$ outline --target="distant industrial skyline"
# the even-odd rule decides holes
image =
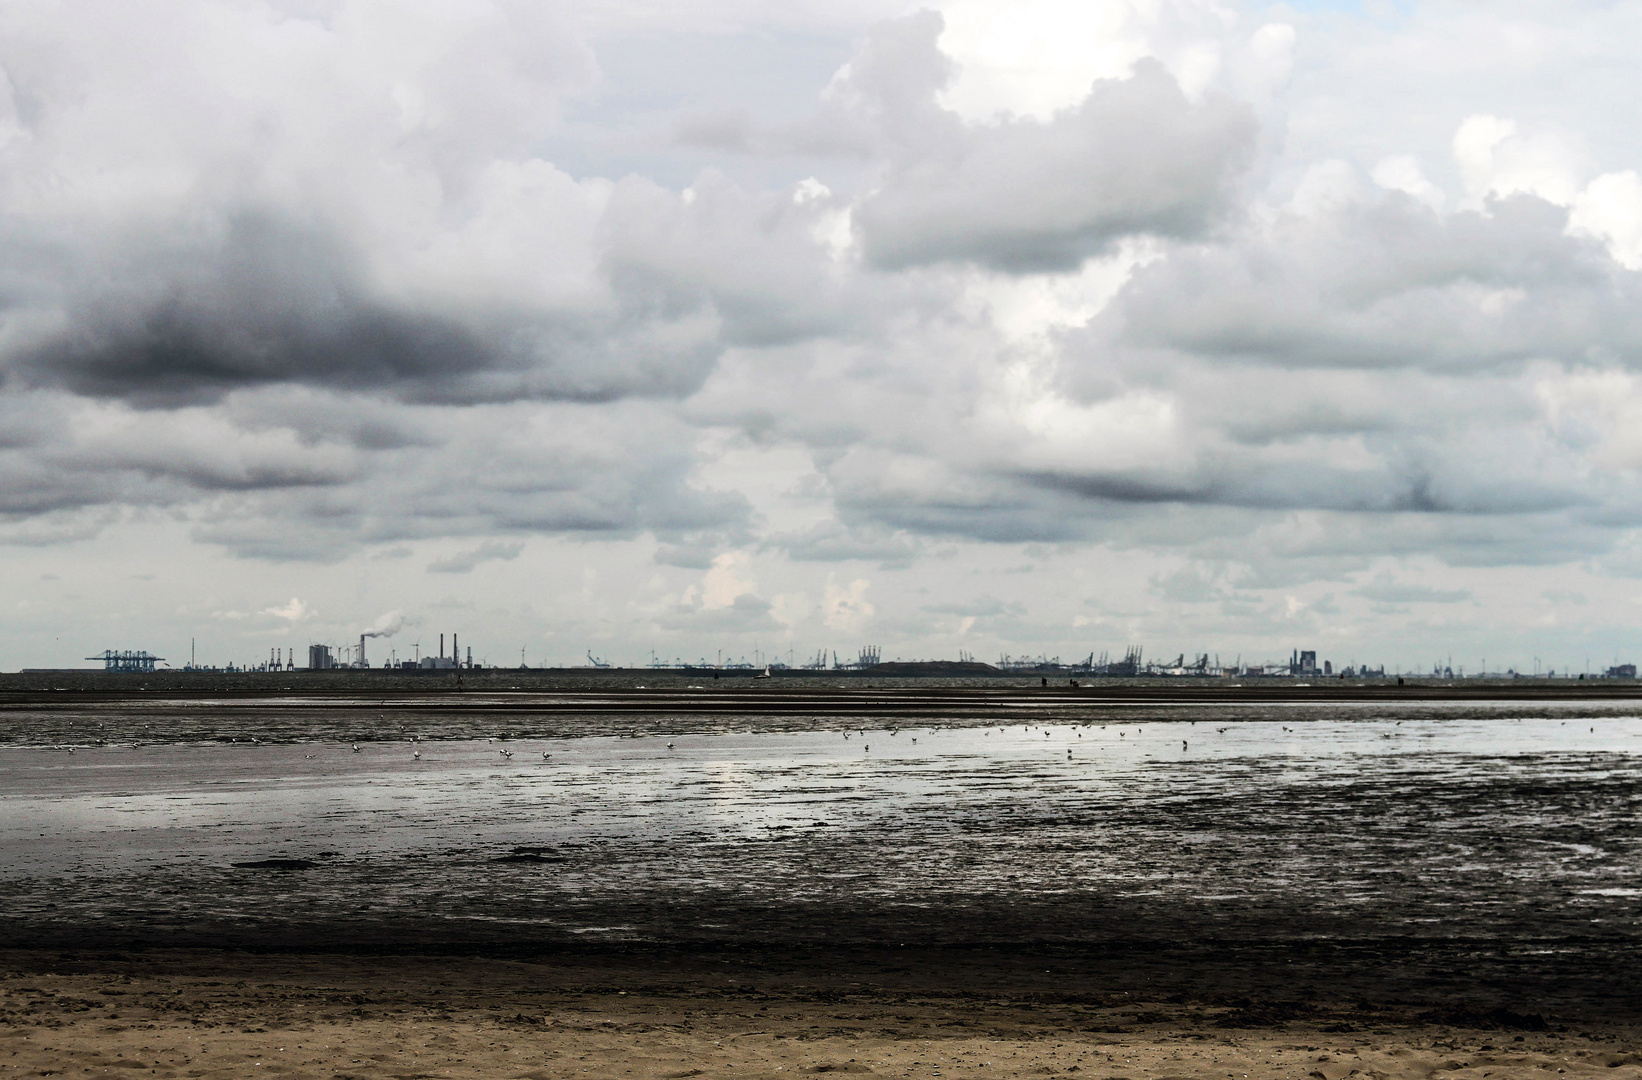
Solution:
[[[493,660],[482,645],[477,658],[471,644],[462,652],[459,633],[450,634],[450,653],[446,652],[446,635],[440,632],[436,649],[423,654],[418,641],[407,658],[391,647],[372,658],[365,646],[369,634],[360,635],[357,644],[310,643],[300,656],[294,647],[271,648],[263,659],[203,661],[191,639],[186,662],[177,663],[144,649],[108,649],[85,658],[92,666],[35,667],[24,671],[102,670],[109,673],[322,671],[339,669],[421,671],[556,669],[706,671],[872,671],[883,665],[956,665],[961,668],[989,668],[1004,672],[1129,677],[1135,676],[1385,678],[1404,675],[1443,678],[1636,678],[1635,661],[1557,666],[1535,656],[1529,666],[1507,663],[1490,666],[1485,656],[1472,666],[1450,654],[1422,665],[1334,659],[1311,649],[1293,648],[1286,660],[1212,652],[1148,655],[1143,645],[1131,645],[1118,652],[1092,650],[1083,658],[1024,654],[982,658],[961,649],[957,657],[887,655],[880,645],[863,645],[853,653],[824,648],[802,655],[793,647],[782,653],[755,648],[750,655],[715,649],[710,655],[669,657],[652,650],[643,662],[597,655],[590,649],[579,659],[543,658],[534,663],[523,646],[517,659]]]
[[[1495,669],[1602,671],[1642,648],[1642,153],[1631,116],[1642,22],[1634,6],[1590,3],[1222,3],[1200,0],[606,4],[171,0],[46,2],[0,9],[0,329],[0,670],[71,665],[110,648],[239,665],[316,643],[425,654],[432,634],[456,626],[490,662],[575,663],[882,647],[886,657],[1118,654],[1130,647],[1276,661],[1303,647],[1343,663],[1420,669],[1450,655]]]

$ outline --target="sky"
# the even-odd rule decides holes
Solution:
[[[1642,3],[1124,0],[644,0],[563,4],[522,0],[33,0],[0,7],[0,669],[76,666],[105,649],[148,649],[173,665],[243,663],[369,633],[371,662],[436,652],[443,632],[492,664],[844,658],[875,644],[885,659],[1187,653],[1260,663],[1312,648],[1338,665],[1595,670],[1642,654],[1642,146],[1634,134]]]

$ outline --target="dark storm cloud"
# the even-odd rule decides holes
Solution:
[[[1449,475],[1435,476],[1421,468],[1403,468],[1393,461],[1374,469],[1345,470],[1321,464],[1261,464],[1256,457],[1234,465],[1205,456],[1186,476],[1148,476],[1138,473],[1103,475],[1080,472],[1022,474],[1019,479],[1038,487],[1101,502],[1148,504],[1209,504],[1260,509],[1306,509],[1382,513],[1427,513],[1536,512],[1567,509],[1593,502],[1589,496],[1535,481],[1489,483],[1486,478],[1470,477],[1436,459],[1431,464]]]
[[[88,396],[118,398],[148,407],[212,402],[239,388],[286,384],[374,392],[416,402],[476,402],[518,399],[606,401],[629,395],[678,395],[699,386],[721,349],[710,297],[674,295],[668,283],[632,273],[617,275],[614,309],[530,313],[475,309],[421,310],[371,294],[359,265],[339,237],[313,227],[298,228],[269,214],[240,213],[227,224],[222,243],[173,262],[148,257],[65,304],[61,327],[10,360],[12,378],[27,386],[55,386]]]
[[[216,250],[193,252],[184,265],[164,265],[151,256],[137,261],[119,280],[99,282],[105,291],[72,299],[65,312],[68,325],[13,361],[12,372],[27,384],[54,385],[91,396],[121,398],[148,405],[209,402],[236,388],[286,382],[393,391],[411,384],[452,383],[497,361],[493,349],[459,325],[430,315],[395,310],[367,296],[350,261],[334,239],[314,229],[297,229],[266,214],[236,214]]]

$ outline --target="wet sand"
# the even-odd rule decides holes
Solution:
[[[1064,990],[938,989],[939,972],[874,981],[852,965],[833,975],[738,972],[727,986],[713,964],[610,957],[529,962],[442,958],[356,958],[177,952],[101,955],[0,952],[0,1075],[383,1077],[613,1078],[774,1077],[831,1073],[903,1077],[1247,1078],[1410,1080],[1545,1076],[1642,1077],[1638,1029],[1608,1022],[1568,1026],[1512,1013],[1447,1015],[1363,1002],[1162,999]]]
[[[1592,696],[1525,695],[1323,700],[1119,687],[1091,697],[1024,687],[644,687],[603,684],[439,694],[336,683],[337,693],[14,693],[0,701],[0,1076],[132,1069],[179,1075],[736,1076],[867,1070],[883,1075],[1301,1078],[1634,1074],[1634,1026],[1642,1017],[1642,709],[1623,686]]]

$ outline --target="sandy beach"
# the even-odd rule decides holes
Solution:
[[[91,956],[14,951],[0,955],[0,1076],[371,1077],[624,1078],[769,1077],[833,1072],[900,1077],[1256,1078],[1279,1077],[1317,1080],[1599,1075],[1617,1080],[1642,1075],[1637,1027],[1496,1012],[1453,1018],[1383,1004],[1264,1001],[1146,1001],[1125,995],[933,991],[904,985],[798,985],[779,976],[725,985],[701,964],[648,965],[404,957],[265,956],[200,952]]]

